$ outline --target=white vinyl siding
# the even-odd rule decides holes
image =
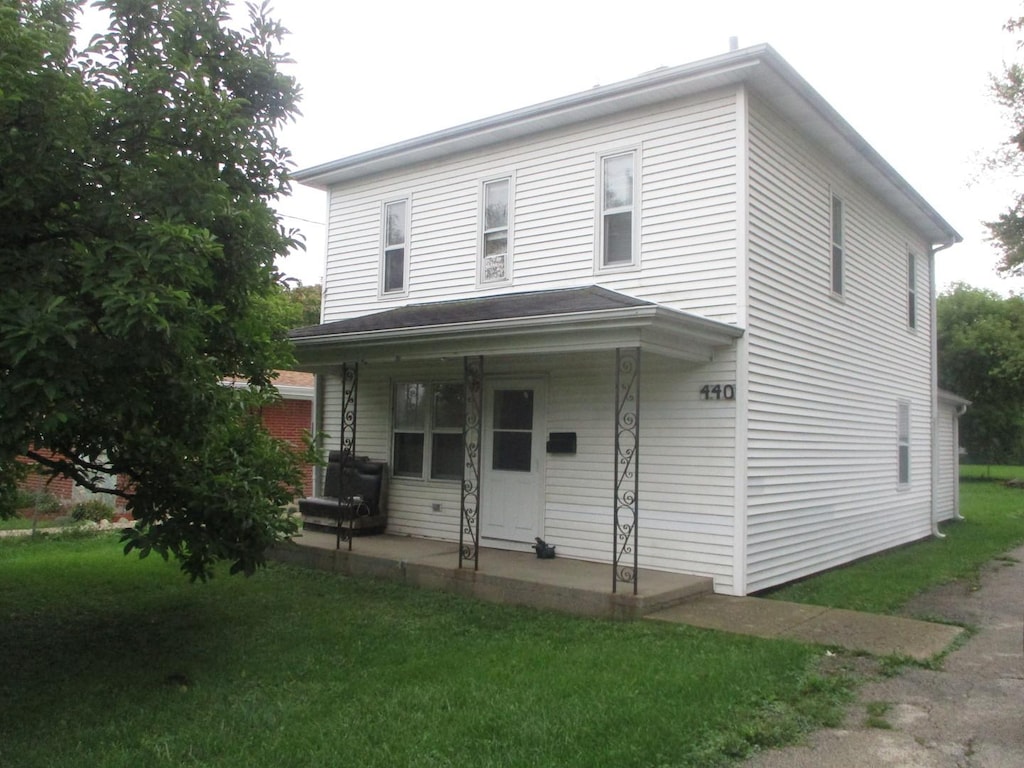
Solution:
[[[848,177],[834,173],[832,165],[762,102],[752,98],[750,119],[749,288],[747,342],[749,359],[747,505],[747,591],[755,591],[813,573],[886,548],[927,536],[930,531],[930,489],[925,481],[900,491],[896,479],[896,402],[910,403],[910,477],[929,476],[931,394],[928,313],[918,314],[919,334],[900,333],[906,326],[906,243],[918,244],[913,231]],[[844,260],[844,301],[830,301],[830,260],[822,257],[832,245],[831,204],[833,193],[843,199],[843,248],[858,258]]]
[[[943,521],[956,517],[959,511],[959,439],[958,418],[955,407],[940,404],[937,428],[938,438],[937,442],[939,451],[938,484],[936,493],[937,519]]]
[[[507,291],[509,286],[479,282],[481,184],[512,173],[510,222],[514,227],[514,290],[531,290],[599,284],[727,323],[736,321],[736,145],[735,92],[723,91],[629,115],[584,124],[571,131],[559,131],[433,164],[369,178],[330,190],[324,322],[366,314],[402,304],[454,299]],[[598,167],[594,158],[637,146],[636,199],[643,201],[635,231],[637,255],[644,268],[595,274]],[[409,238],[416,251],[408,265],[408,293],[394,299],[378,289],[380,202],[406,197],[410,200]]]

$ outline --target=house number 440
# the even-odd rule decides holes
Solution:
[[[711,385],[705,384],[699,391],[702,400],[731,400],[735,399],[735,386],[732,384],[717,384]]]

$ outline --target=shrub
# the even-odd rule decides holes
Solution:
[[[87,521],[96,522],[113,519],[114,507],[102,500],[98,499],[91,499],[75,504],[71,511],[71,519],[76,522],[83,522]]]
[[[16,503],[17,510],[35,510],[38,514],[47,515],[53,515],[59,513],[62,508],[62,503],[57,497],[47,491],[37,490],[32,491],[24,490],[19,490],[17,494]]]

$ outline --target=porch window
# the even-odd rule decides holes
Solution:
[[[461,480],[463,458],[464,386],[460,383],[400,382],[395,385],[393,445],[392,465],[395,476],[451,480]]]
[[[384,221],[382,269],[382,293],[401,293],[406,292],[408,264],[408,200],[401,200],[384,203]]]
[[[481,283],[491,283],[504,282],[510,280],[510,219],[509,215],[511,180],[507,178],[483,183],[483,207],[481,221],[481,257],[479,273]]]
[[[600,229],[601,267],[629,266],[634,263],[633,247],[634,235],[634,152],[629,152],[601,158],[601,218]]]

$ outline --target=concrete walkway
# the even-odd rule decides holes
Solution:
[[[1024,605],[1024,547],[1017,548],[1005,559],[993,561],[982,575],[981,586],[954,582],[916,597],[904,610],[970,623],[978,632],[944,659],[940,669],[909,668],[895,677],[878,676],[859,689],[857,702],[849,708],[844,726],[812,733],[805,745],[764,752],[749,760],[749,768],[1006,768],[1024,767],[1024,658],[1022,640]],[[885,710],[882,719],[889,728],[869,727],[868,708]]]
[[[645,618],[762,637],[781,638],[865,652],[880,656],[897,655],[925,661],[946,650],[964,632],[958,627],[890,616],[884,616],[755,598],[741,598],[712,594],[711,579],[640,569],[639,594],[611,594],[611,565],[561,558],[540,561],[531,553],[486,549],[481,551],[479,571],[458,568],[457,544],[388,534],[355,539],[353,551],[337,550],[335,535],[307,531],[273,552],[271,557],[288,563],[346,574],[362,574],[403,581],[415,586],[444,590],[488,601],[524,605],[582,615],[622,619]]]
[[[879,656],[898,655],[924,661],[946,650],[965,631],[958,627],[893,616],[879,615],[750,597],[732,597],[721,595],[704,595],[645,617],[649,619],[676,622],[699,627],[768,638],[782,638],[864,652]]]

